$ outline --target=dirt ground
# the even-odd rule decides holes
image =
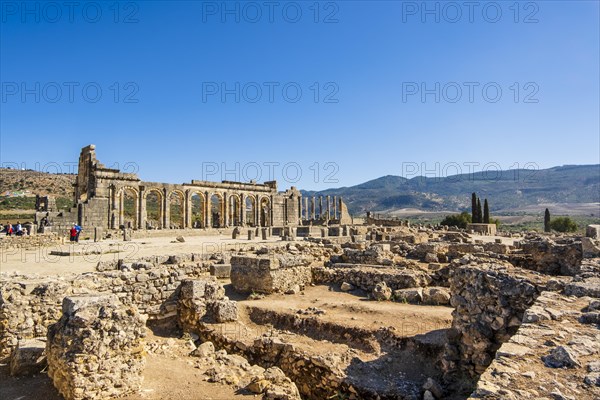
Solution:
[[[177,235],[171,236],[134,239],[128,243],[121,240],[107,240],[95,243],[91,240],[82,240],[78,243],[66,243],[58,246],[40,247],[32,249],[18,249],[0,250],[0,273],[37,274],[41,276],[62,275],[68,273],[81,273],[94,271],[99,261],[109,261],[121,259],[128,259],[132,260],[155,255],[171,255],[185,253],[197,253],[201,254],[219,252],[228,249],[238,249],[242,247],[279,245],[283,242],[278,238],[266,240],[235,240],[225,236],[193,236],[185,237],[185,243],[174,242]],[[62,256],[52,255],[51,251],[59,251],[68,252],[78,255]],[[99,254],[81,254],[94,252]]]
[[[193,358],[188,355],[189,351],[184,340],[154,335],[149,329],[147,341],[152,343],[154,347],[163,348],[157,352],[151,352],[147,353],[143,385],[139,393],[122,398],[126,400],[224,400],[253,399],[256,395],[237,392],[232,386],[206,382],[201,370],[194,368]],[[45,372],[31,377],[10,377],[8,365],[0,365],[0,400],[59,400],[64,399],[54,387],[51,380]]]
[[[296,314],[298,310],[306,310],[312,307],[326,312],[319,315],[319,319],[341,325],[366,329],[374,331],[382,327],[393,327],[396,334],[400,336],[412,336],[450,327],[452,319],[451,315],[453,308],[442,306],[413,305],[394,302],[378,302],[366,299],[366,293],[354,294],[336,291],[332,287],[321,285],[307,287],[302,294],[291,295],[273,294],[258,300],[248,300],[236,299],[241,307],[257,307],[284,313]]]

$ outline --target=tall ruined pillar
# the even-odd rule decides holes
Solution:
[[[323,196],[319,196],[319,219],[322,219],[323,215]]]
[[[230,209],[229,205],[229,201],[230,199],[226,192],[223,192],[223,199],[221,216],[221,220],[224,227],[227,227],[229,224],[229,209]]]
[[[315,204],[315,196],[312,196],[311,199],[311,220],[315,220]]]
[[[138,196],[138,219],[137,217],[138,224],[138,228],[141,229],[145,229],[146,219],[146,206],[144,196],[144,188],[140,186]]]
[[[309,197],[305,197],[304,200],[304,219],[308,221],[310,219],[309,216],[308,198]]]
[[[123,226],[125,224],[124,217],[124,202],[125,194],[124,190],[120,192],[120,193],[118,201],[119,211],[119,226]]]
[[[170,229],[170,206],[167,189],[165,188],[163,191],[163,224],[162,228],[165,229]]]
[[[245,226],[246,224],[246,220],[245,222],[246,216],[246,198],[244,194],[242,194],[244,193],[240,194],[240,224],[241,226]]]
[[[184,212],[183,224],[183,228],[190,228],[191,224],[192,204],[190,196],[190,192],[191,191],[187,190],[184,193],[184,198],[183,200],[184,206],[182,207]]]
[[[331,197],[332,196],[328,195],[326,197],[326,214],[327,212],[326,218],[328,222],[331,218]]]
[[[334,219],[338,219],[337,212],[337,196],[334,196],[333,199],[333,217]]]
[[[205,224],[204,228],[211,228],[212,226],[212,211],[211,213],[212,207],[211,196],[209,192],[205,192],[205,199],[203,207],[204,218]]]

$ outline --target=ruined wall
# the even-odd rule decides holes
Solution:
[[[459,267],[450,272],[451,303],[454,307],[452,329],[450,336],[451,342],[446,348],[442,367],[449,376],[461,372],[468,378],[475,378],[485,370],[493,360],[496,350],[514,334],[521,322],[526,311],[540,294],[547,277],[530,273],[523,269],[488,263],[489,264],[472,264]]]
[[[49,327],[46,354],[48,362],[48,374],[57,389],[66,400],[95,399],[113,398],[136,392],[141,388],[143,370],[145,365],[143,339],[145,335],[145,318],[140,315],[134,306],[123,306],[114,295],[102,296],[82,296],[66,297],[62,304],[62,315],[58,322]]]
[[[60,278],[47,278],[42,281],[24,277],[19,277],[4,281],[0,287],[0,357],[7,357],[15,347],[20,339],[46,336],[48,326],[60,319],[62,299],[66,296],[86,294],[109,293],[115,294],[124,305],[136,305],[140,312],[152,318],[175,316],[177,312],[177,289],[183,280],[205,275],[206,268],[201,265],[168,265],[153,267],[149,263],[150,269],[143,268],[136,270],[85,274]]]
[[[246,292],[272,293],[277,292],[298,291],[308,285],[312,282],[312,277],[310,265],[312,257],[273,254],[269,257],[235,256],[231,258],[231,280],[232,284],[237,291]]]

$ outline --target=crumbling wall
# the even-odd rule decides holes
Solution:
[[[125,305],[135,305],[141,313],[146,314],[151,318],[163,318],[177,315],[177,289],[183,280],[205,275],[205,268],[200,265],[181,266],[173,265],[165,265],[148,270],[143,268],[127,271],[115,271],[100,273],[89,273],[61,278],[47,278],[43,281],[25,277],[18,277],[3,281],[0,287],[0,356],[7,357],[16,346],[19,340],[45,336],[49,325],[60,319],[62,299],[66,296],[103,293],[114,293]]]
[[[393,290],[428,286],[432,279],[428,274],[421,270],[398,268],[380,268],[372,266],[360,265],[353,265],[353,266],[341,264],[340,267],[335,267],[339,264],[335,264],[331,267],[313,267],[312,272],[314,282],[320,284],[341,284],[345,282],[362,289],[371,292],[379,282],[384,282]]]
[[[253,292],[266,293],[283,292],[299,290],[308,285],[312,282],[312,277],[310,265],[312,259],[307,257],[299,256],[289,256],[272,255],[268,257],[242,256],[235,256],[231,258],[231,281],[234,288],[240,292]]]
[[[66,400],[93,399],[101,399],[117,397],[136,392],[141,388],[143,371],[145,364],[143,339],[145,335],[145,318],[140,315],[135,307],[122,305],[115,296],[80,296],[65,298],[62,304],[62,315],[59,321],[49,327],[46,354],[48,362],[48,374],[54,385]]]
[[[448,376],[461,372],[468,378],[474,378],[485,371],[493,359],[497,349],[513,335],[521,323],[524,313],[541,293],[541,285],[546,279],[542,276],[530,273],[522,269],[489,263],[489,264],[473,264],[461,266],[452,271],[450,277],[451,303],[454,307],[452,329],[450,336],[451,342],[446,348],[442,366]]]

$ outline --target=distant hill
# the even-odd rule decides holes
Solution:
[[[29,170],[24,170],[0,168],[0,196],[4,196],[8,192],[12,194],[27,191],[26,195],[33,196],[36,194],[47,195],[52,195],[56,197],[67,197],[71,198],[73,195],[73,185],[75,181],[76,175],[72,174],[53,174]]]
[[[359,215],[367,211],[388,211],[404,208],[412,208],[430,211],[458,211],[470,209],[471,193],[476,192],[480,198],[489,198],[491,211],[518,210],[532,205],[554,203],[587,203],[600,202],[600,165],[568,165],[535,171],[529,170],[509,170],[499,173],[495,171],[482,172],[444,177],[416,177],[409,179],[403,177],[388,175],[354,186],[316,191],[305,191],[304,195],[333,195],[342,196],[352,214]]]

